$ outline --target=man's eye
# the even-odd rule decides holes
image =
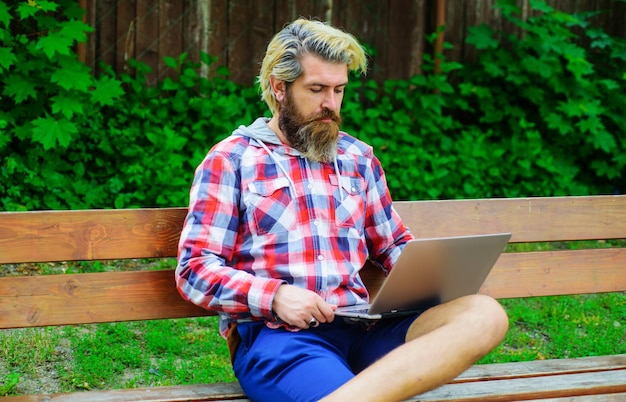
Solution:
[[[311,88],[311,91],[314,93],[319,93],[323,90],[320,88]]]
[[[334,90],[336,91],[334,92],[339,94],[344,92],[345,90],[345,88],[337,88]]]

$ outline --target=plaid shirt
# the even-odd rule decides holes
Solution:
[[[358,272],[369,258],[389,271],[398,257],[403,246],[412,237],[393,208],[381,165],[369,146],[345,133],[340,133],[336,164],[319,163],[304,158],[296,149],[277,143],[266,144],[239,131],[214,146],[196,170],[190,194],[190,204],[179,244],[179,261],[176,271],[177,288],[184,298],[204,308],[218,311],[222,319],[222,333],[231,321],[264,319],[271,326],[277,326],[272,313],[273,298],[279,286],[288,283],[317,292],[329,303],[341,306],[366,302],[370,299]]]

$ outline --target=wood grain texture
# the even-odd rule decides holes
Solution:
[[[159,271],[117,272],[0,278],[0,328],[29,327],[157,319],[191,317],[215,314],[182,300],[175,287],[173,270]]]
[[[502,232],[512,232],[511,243],[522,242],[565,241],[626,238],[626,196],[586,196],[584,197],[552,197],[493,199],[396,202],[394,206],[407,225],[418,238]]]
[[[167,257],[176,256],[177,244],[186,212],[185,208],[15,212],[0,212],[0,264],[7,263],[134,258]],[[578,197],[460,200],[396,202],[394,206],[412,232],[419,238],[502,232],[513,232],[511,242],[527,242],[610,239],[626,239],[626,196],[591,196]]]
[[[601,395],[626,392],[626,371],[616,370],[574,374],[556,375],[541,377],[487,381],[468,383],[454,383],[445,385],[435,390],[420,395],[410,401],[432,402],[437,401],[472,402],[487,402],[514,401],[553,398],[576,397],[590,395]]]
[[[186,212],[185,208],[101,210],[16,212],[0,212],[0,264],[6,263],[89,260],[136,258],[169,257],[176,256],[178,241]]]

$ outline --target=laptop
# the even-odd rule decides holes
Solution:
[[[381,286],[379,292],[371,303],[336,308],[335,315],[356,320],[360,319],[371,320],[415,314],[435,305],[463,296],[477,293],[510,239],[511,233],[492,234],[411,240],[407,243],[393,268]]]

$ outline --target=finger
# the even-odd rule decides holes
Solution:
[[[318,309],[317,314],[314,314],[315,318],[320,322],[324,323],[325,322],[329,322],[327,323],[333,322],[334,318],[334,311],[337,306],[329,304],[324,301],[318,305]]]

